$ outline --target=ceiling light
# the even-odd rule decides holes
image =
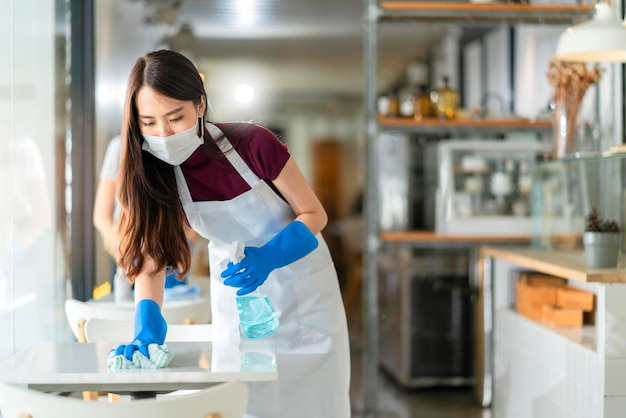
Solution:
[[[610,4],[602,1],[596,4],[593,18],[566,29],[561,35],[558,41],[555,58],[562,61],[597,62],[607,61],[622,62],[626,61],[626,28],[620,17],[619,19]]]
[[[175,25],[178,19],[178,11],[181,5],[181,0],[171,1],[155,1],[146,0],[146,3],[153,8],[152,13],[144,19],[147,24],[163,24],[171,26]]]
[[[235,92],[235,98],[237,102],[242,103],[247,103],[251,102],[254,97],[254,91],[253,87],[247,84],[243,84],[236,87]]]

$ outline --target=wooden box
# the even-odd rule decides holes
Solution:
[[[538,321],[542,321],[542,307],[544,304],[555,305],[556,301],[556,293],[558,289],[566,286],[566,280],[552,276],[539,273],[528,272],[518,273],[516,284],[516,295],[515,306],[518,313],[523,316],[532,320]]]
[[[542,305],[542,322],[553,327],[581,327],[583,323],[583,311],[580,309],[574,309],[560,308],[549,305]]]
[[[541,305],[546,304],[554,305],[556,301],[556,295],[557,287],[551,286],[534,286],[526,284],[525,282],[521,280],[517,282],[516,289],[516,304],[533,304],[541,306]]]
[[[592,293],[575,288],[567,286],[557,289],[556,296],[555,306],[562,308],[579,309],[588,312],[593,310],[594,302],[594,294]]]
[[[517,274],[518,282],[522,282],[530,286],[544,286],[559,287],[566,286],[567,282],[565,279],[541,273],[531,272],[522,272]]]
[[[537,321],[541,321],[542,317],[542,306],[544,305],[522,303],[516,302],[515,306],[516,310],[520,315],[532,320]]]

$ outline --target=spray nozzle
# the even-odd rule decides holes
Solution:
[[[238,262],[245,257],[244,251],[245,247],[243,242],[241,241],[234,241],[231,245],[229,255],[229,260],[236,264]]]

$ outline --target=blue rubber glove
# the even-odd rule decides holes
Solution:
[[[176,286],[183,285],[187,284],[187,275],[181,281],[177,277],[178,271],[168,265],[166,272],[165,288],[167,289],[172,288]],[[190,239],[187,239],[190,249],[193,255],[194,244]]]
[[[317,248],[318,244],[317,238],[311,232],[306,225],[299,221],[294,221],[284,228],[262,247],[245,247],[244,252],[245,257],[236,264],[229,262],[226,269],[221,274],[225,285],[242,288],[237,291],[237,295],[241,296],[252,292],[264,283],[268,276],[273,270],[290,264],[305,256]]]
[[[166,274],[165,284],[165,288],[168,289],[181,285],[185,285],[187,282],[187,276],[186,276],[181,280],[177,279],[178,270],[175,270],[171,267],[167,267]]]
[[[161,309],[155,301],[148,299],[144,299],[137,304],[135,310],[134,328],[135,338],[129,345],[120,345],[115,352],[116,355],[124,355],[128,360],[132,361],[133,352],[138,350],[147,358],[149,358],[148,345],[155,343],[161,346],[164,342],[167,331],[167,324],[161,313]]]

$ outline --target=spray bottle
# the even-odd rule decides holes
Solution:
[[[268,297],[262,293],[257,288],[252,292],[242,296],[236,296],[236,300],[240,323],[240,328],[243,335],[248,338],[253,339],[257,339],[266,337],[274,333],[279,325],[279,321],[276,315],[273,307]],[[236,241],[231,244],[230,260],[234,263],[239,262],[244,256],[244,244],[240,241]]]

